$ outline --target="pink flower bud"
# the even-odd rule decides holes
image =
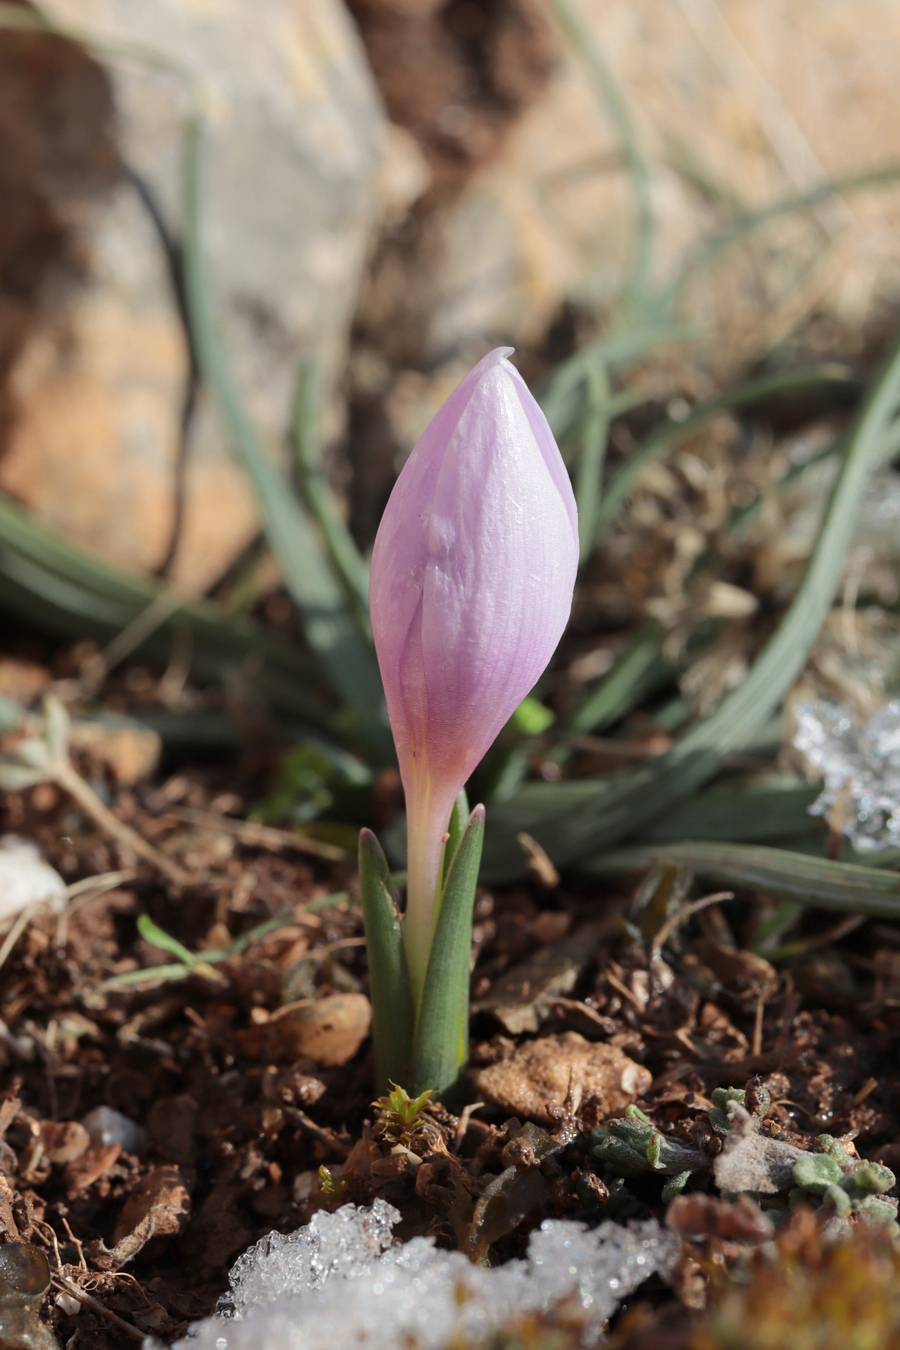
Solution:
[[[577,512],[570,481],[546,419],[507,355],[513,349],[500,347],[487,355],[464,379],[433,418],[403,468],[385,510],[375,542],[370,585],[372,626],[408,808],[408,894],[404,933],[416,1005],[420,997],[438,903],[443,836],[457,794],[524,696],[530,691],[548,663],[568,620],[578,560]]]

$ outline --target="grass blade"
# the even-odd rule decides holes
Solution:
[[[820,366],[765,376],[728,390],[696,408],[688,417],[681,421],[664,423],[650,434],[635,450],[613,476],[605,489],[594,525],[598,533],[608,526],[632,492],[646,468],[661,458],[666,451],[712,418],[722,413],[769,397],[820,383],[849,383],[854,376],[850,368],[836,363],[828,363]]]
[[[579,808],[567,810],[561,795],[559,811],[530,830],[557,864],[576,860],[628,837],[715,776],[724,759],[747,744],[769,720],[800,672],[830,608],[856,524],[859,505],[870,472],[882,459],[885,438],[900,400],[900,346],[898,342],[878,379],[871,386],[848,442],[847,452],[825,512],[817,542],[791,604],[780,625],[756,659],[743,683],[725,697],[716,711],[685,733],[669,751],[642,768],[593,780],[594,795]],[[515,854],[509,838],[495,856],[511,862]],[[513,799],[503,810],[515,816],[519,799]],[[509,817],[504,823],[507,833],[514,827]]]
[[[821,844],[826,828],[822,818],[809,815],[809,808],[819,794],[820,786],[800,780],[789,779],[778,784],[766,783],[716,788],[699,794],[679,805],[656,821],[641,835],[642,841],[655,845],[699,838],[710,841],[748,842],[780,839],[808,833]]]
[[[444,850],[442,881],[442,889],[445,884],[463,834],[469,819],[470,813],[466,791],[464,787],[457,796],[450,817],[447,830],[447,838]]]
[[[284,582],[301,615],[306,637],[330,682],[355,717],[360,734],[382,762],[390,762],[392,755],[380,681],[373,651],[360,636],[348,604],[310,520],[285,474],[261,443],[237,387],[221,337],[221,324],[213,299],[202,241],[201,194],[204,130],[201,118],[196,115],[189,124],[186,146],[184,262],[186,303],[201,373],[214,398],[236,455],[254,490],[267,538],[282,570]]]
[[[633,252],[630,273],[622,299],[629,310],[640,310],[649,288],[656,227],[650,166],[643,152],[635,123],[628,105],[607,62],[589,30],[568,0],[549,0],[573,48],[587,69],[618,135],[622,156],[631,178],[635,220]]]
[[[582,565],[593,551],[597,529],[596,523],[611,412],[609,379],[604,364],[598,360],[587,368],[585,381],[587,400],[587,411],[575,481],[575,493],[578,510],[579,557]]]
[[[765,892],[803,903],[812,907],[900,920],[900,877],[897,873],[851,863],[840,863],[782,849],[746,844],[722,844],[702,841],[630,848],[599,856],[586,864],[583,869],[595,875],[617,875],[643,871],[659,859],[685,865],[713,884]]]
[[[370,976],[370,996],[373,1013],[373,1034],[377,1091],[387,1091],[391,1083],[408,1084],[411,1074],[414,1018],[412,996],[403,943],[398,899],[384,854],[374,834],[363,828],[359,838],[359,867],[360,889]]]
[[[616,723],[665,680],[672,669],[662,654],[664,635],[658,624],[652,623],[644,628],[615,663],[587,692],[562,721],[563,730],[586,734],[600,731]]]
[[[22,508],[0,494],[0,602],[5,608],[57,635],[76,638],[93,637],[104,644],[111,641],[158,604],[164,589],[152,579],[120,571],[30,518]],[[133,650],[138,657],[162,666],[169,662],[177,632],[188,633],[191,639],[190,669],[192,677],[217,683],[237,672],[279,712],[321,728],[333,728],[334,708],[321,696],[321,680],[311,661],[246,617],[229,613],[211,601],[183,597]]]
[[[467,1057],[472,915],[483,842],[485,813],[484,806],[477,806],[472,812],[453,859],[440,906],[417,1025],[414,1058],[414,1095],[431,1087],[440,1098],[452,1092]]]
[[[781,198],[760,209],[743,214],[722,230],[701,241],[682,264],[676,276],[658,299],[659,310],[663,314],[675,312],[688,281],[698,272],[714,265],[724,254],[763,227],[776,219],[812,209],[836,196],[850,192],[894,186],[900,179],[900,164],[890,163],[875,169],[830,180],[810,189]]]
[[[343,586],[358,629],[369,644],[372,640],[368,612],[368,568],[340,512],[322,468],[316,433],[316,371],[313,362],[303,365],[298,381],[294,407],[293,435],[298,483],[308,510],[320,529],[334,570]]]

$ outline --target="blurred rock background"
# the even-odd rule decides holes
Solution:
[[[274,453],[284,450],[299,365],[315,356],[326,393],[323,429],[355,529],[366,538],[377,521],[395,464],[462,371],[496,342],[516,344],[527,372],[537,375],[576,341],[613,324],[659,320],[666,293],[701,333],[677,372],[691,393],[708,392],[799,332],[812,354],[852,353],[897,300],[900,283],[900,188],[891,181],[835,192],[760,229],[673,288],[687,261],[747,211],[900,161],[900,9],[880,0],[570,0],[575,32],[552,0],[139,0],[43,0],[47,18],[98,40],[91,56],[61,38],[0,29],[0,486],[75,539],[128,567],[160,572],[191,591],[206,591],[239,559],[258,530],[251,496],[210,410],[196,394],[168,249],[178,248],[184,126],[191,99],[185,77],[135,52],[162,56],[201,83],[212,123],[206,229],[226,333],[239,380]]]

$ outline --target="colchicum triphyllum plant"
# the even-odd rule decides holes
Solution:
[[[406,907],[402,917],[385,858],[371,831],[360,835],[360,878],[370,970],[377,1079],[380,1091],[392,1080],[417,1093],[429,1088],[444,1094],[453,1086],[466,1059],[472,911],[484,829],[484,806],[468,813],[463,786],[500,731],[546,667],[568,620],[578,560],[577,512],[568,475],[546,419],[502,347],[488,354],[465,378],[432,419],[401,472],[383,516],[374,547],[370,588],[372,625],[406,800],[408,851]]]

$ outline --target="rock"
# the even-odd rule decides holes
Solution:
[[[51,1273],[46,1256],[39,1248],[29,1243],[9,1243],[0,1248],[0,1345],[5,1350],[58,1350],[58,1342],[48,1327],[40,1320],[39,1313],[41,1304],[50,1287]]]
[[[65,902],[65,883],[56,871],[42,859],[36,845],[32,842],[14,835],[5,835],[0,838],[0,921],[8,919],[27,907],[43,902],[49,903],[54,910],[61,910]]]
[[[304,1000],[275,1014],[271,1020],[285,1053],[294,1059],[307,1058],[320,1067],[336,1067],[344,1064],[356,1054],[369,1032],[371,1021],[371,1004],[363,994],[330,994],[322,998]]]
[[[24,40],[63,63],[67,83],[51,63],[34,61],[0,92],[0,129],[19,112],[8,140],[18,156],[6,173],[32,195],[52,231],[32,301],[39,318],[4,337],[0,294],[0,380],[4,339],[9,347],[14,414],[0,471],[0,485],[35,509],[42,518],[119,563],[142,569],[157,567],[169,552],[175,516],[175,481],[188,358],[163,249],[131,175],[135,172],[172,226],[181,229],[179,201],[184,124],[189,105],[183,80],[138,61],[110,61],[106,76],[97,65],[55,41],[3,33],[0,51],[17,53]],[[250,15],[241,0],[145,0],[50,0],[43,10],[50,19],[117,41],[144,45],[192,71],[202,84],[211,122],[205,211],[210,259],[238,381],[265,436],[279,446],[289,425],[293,389],[301,360],[315,354],[329,390],[340,364],[376,211],[376,184],[384,119],[357,36],[340,0],[271,0]],[[183,522],[171,576],[186,588],[203,590],[231,563],[257,530],[255,506],[209,406],[202,405],[189,434]],[[89,180],[90,156],[70,149],[101,142],[107,152]],[[48,173],[68,153],[72,172]],[[54,98],[61,105],[54,120],[42,111]]]
[[[99,1106],[84,1116],[81,1123],[88,1133],[92,1147],[99,1148],[112,1143],[118,1143],[125,1152],[139,1152],[146,1143],[146,1131],[130,1119],[119,1112],[107,1106]]]
[[[803,0],[774,5],[708,0],[570,0],[572,8],[606,63],[628,107],[649,168],[651,203],[656,219],[652,280],[659,291],[701,240],[724,227],[734,210],[753,209],[838,177],[900,160],[900,121],[896,116],[897,73],[900,68],[900,9],[870,0],[848,8]],[[394,272],[394,302],[386,275],[370,288],[394,346],[405,329],[409,367],[426,370],[460,353],[464,367],[490,346],[513,339],[522,348],[539,346],[568,301],[601,313],[616,306],[635,255],[634,187],[617,132],[596,82],[573,42],[559,34],[557,63],[549,81],[507,126],[505,138],[463,183],[453,199],[437,198],[404,234],[405,271],[386,249],[382,263]],[[730,250],[715,268],[701,269],[685,297],[684,316],[707,324],[714,339],[703,353],[723,376],[777,343],[792,326],[816,312],[828,317],[818,330],[826,339],[835,318],[852,330],[872,316],[900,279],[900,196],[895,189],[845,194],[769,226],[751,247]],[[475,70],[467,87],[436,80],[401,104],[396,87],[411,59],[406,48],[384,42],[372,59],[389,107],[419,138],[433,160],[441,125],[458,131],[457,161],[469,164],[482,113],[483,90]],[[357,9],[386,11],[382,26],[397,25],[398,0],[351,0]],[[434,22],[424,5],[407,5],[410,31]],[[421,267],[425,307],[412,313],[419,291],[409,275]],[[474,5],[444,6],[444,15],[470,13]],[[480,36],[481,61],[490,64],[492,51]],[[877,60],[872,59],[871,32],[879,34]]]
[[[574,1031],[523,1043],[506,1059],[476,1071],[473,1084],[477,1095],[511,1115],[525,1118],[550,1126],[570,1093],[578,1104],[592,1096],[598,1098],[603,1115],[618,1115],[651,1085],[652,1076],[647,1069],[631,1060],[617,1048],[601,1043],[591,1043]]]

